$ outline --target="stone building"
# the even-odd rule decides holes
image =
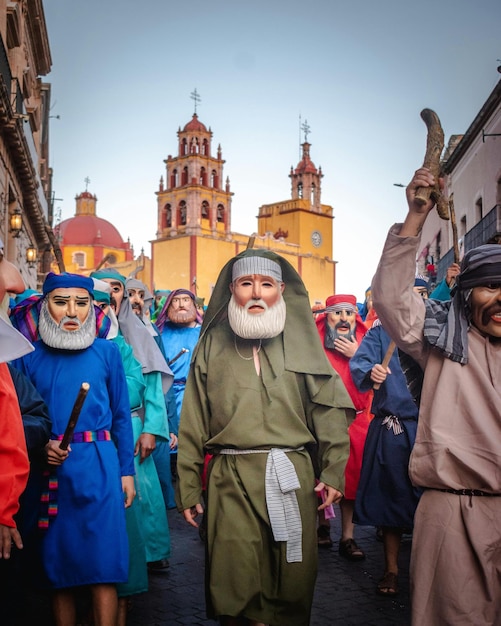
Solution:
[[[42,0],[0,0],[0,237],[3,243],[5,257],[19,267],[27,287],[37,288],[39,276],[48,271],[52,254],[49,226],[52,220],[51,189],[51,175],[48,150],[49,139],[50,86],[41,79],[50,72],[52,62],[43,8]]]

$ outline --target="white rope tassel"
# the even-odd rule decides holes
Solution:
[[[265,477],[266,501],[272,530],[275,541],[287,541],[287,562],[302,562],[302,524],[295,490],[301,487],[293,464],[288,458],[282,449],[272,448],[269,452],[267,460]]]
[[[388,430],[392,429],[394,434],[394,435],[398,435],[404,432],[398,417],[393,415],[388,415],[390,416],[385,417],[382,423],[383,427],[385,425]]]

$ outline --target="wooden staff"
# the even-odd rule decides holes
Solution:
[[[387,370],[390,361],[396,346],[395,342],[392,340],[389,345],[382,362],[382,366]],[[373,389],[377,390],[381,387],[381,383],[376,383],[373,385]]]
[[[167,362],[169,363],[167,363],[169,367],[185,353],[189,351],[188,349],[184,348],[182,348],[179,353],[175,355],[172,359]]]
[[[60,445],[60,449],[65,450],[67,449],[71,440],[84,402],[90,387],[89,383],[83,381],[75,402]]]
[[[254,245],[255,241],[255,236],[251,236],[248,241],[246,248],[247,249],[252,249]]]
[[[423,163],[423,167],[428,168],[435,178],[435,185],[432,187],[421,187],[416,189],[415,200],[422,205],[426,204],[430,198],[436,203],[436,208],[440,217],[445,220],[449,219],[447,203],[441,192],[439,184],[439,179],[441,172],[441,166],[440,159],[444,146],[444,133],[438,116],[432,109],[422,109],[421,116],[427,127],[427,142],[425,155]]]
[[[59,243],[55,235],[53,230],[49,224],[45,221],[45,230],[48,237],[54,253],[59,270],[61,273],[65,273],[65,266],[62,251],[59,245]]]

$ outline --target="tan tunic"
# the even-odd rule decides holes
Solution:
[[[373,284],[374,306],[390,336],[396,339],[397,345],[416,359],[425,369],[417,435],[409,466],[410,475],[414,484],[427,488],[416,511],[411,566],[412,602],[413,623],[417,626],[433,624],[501,624],[501,497],[461,496],[440,492],[433,489],[474,489],[501,495],[501,342],[492,342],[472,327],[468,334],[468,364],[463,366],[443,357],[439,351],[430,348],[423,340],[424,305],[420,297],[412,291],[418,237],[397,237],[391,229]]]

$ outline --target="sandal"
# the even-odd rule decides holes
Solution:
[[[382,579],[378,583],[376,590],[378,594],[385,596],[390,596],[392,597],[398,595],[399,591],[398,578],[397,574],[390,572],[386,572]]]
[[[357,545],[353,538],[352,538],[339,542],[339,552],[340,556],[352,561],[359,561],[365,559],[365,555],[363,551]]]

